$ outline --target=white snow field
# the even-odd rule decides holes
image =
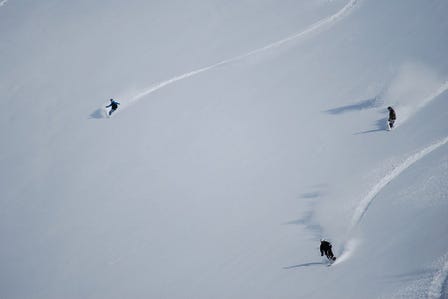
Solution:
[[[319,298],[448,298],[448,0],[233,0],[149,0],[111,1],[0,0],[0,241],[0,299],[224,298],[260,299]],[[330,268],[319,252],[319,238],[331,239],[337,259]],[[395,129],[386,131],[387,108],[392,105],[398,117]],[[111,118],[105,116],[110,97],[122,103]]]

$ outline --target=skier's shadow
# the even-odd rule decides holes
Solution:
[[[376,129],[369,130],[355,133],[353,134],[356,135],[365,134],[379,132],[383,131],[387,131],[388,130],[387,123],[387,118],[384,118],[380,119],[375,122],[376,126]]]
[[[324,265],[327,263],[321,262],[309,262],[311,263],[307,263],[295,265],[284,267],[282,268],[285,269],[291,269],[304,267],[317,266]]]
[[[105,116],[102,109],[98,109],[96,110],[90,114],[89,119],[101,119],[105,118]]]
[[[339,107],[331,109],[326,110],[325,112],[329,114],[336,115],[345,113],[350,112],[376,108],[380,106],[382,102],[378,97],[374,97],[366,100],[363,100],[353,104]]]
[[[359,111],[369,109],[374,109],[379,107],[384,103],[380,96],[376,96],[376,97],[360,101],[353,104],[326,110],[325,112],[332,115],[337,115],[355,111]],[[375,122],[375,129],[354,133],[354,135],[372,133],[384,131],[388,129],[387,124],[387,118],[381,118]]]

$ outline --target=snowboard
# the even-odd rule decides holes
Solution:
[[[334,258],[328,258],[328,262],[327,266],[329,267],[336,261],[336,257],[332,257]]]
[[[387,120],[386,122],[387,130],[390,131],[392,130],[393,126],[391,128],[389,121]]]

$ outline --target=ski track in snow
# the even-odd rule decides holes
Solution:
[[[421,100],[421,102],[410,110],[407,114],[403,115],[402,119],[401,119],[399,123],[398,121],[395,127],[401,126],[404,123],[415,114],[419,110],[426,106],[427,104],[448,90],[448,80],[447,80],[439,86],[439,88],[434,91],[430,94]],[[409,107],[401,107],[405,109]]]
[[[375,185],[373,187],[367,195],[362,199],[357,208],[352,219],[351,227],[350,231],[357,225],[358,225],[366,213],[373,200],[380,191],[388,184],[397,177],[404,171],[430,153],[440,147],[444,145],[448,142],[448,137],[446,137],[441,140],[431,145],[412,155],[405,160],[399,165],[394,168],[390,173],[386,175]]]
[[[199,74],[218,67],[242,60],[250,56],[275,48],[279,47],[293,40],[301,38],[311,33],[322,29],[328,25],[332,25],[349,14],[349,13],[357,4],[359,0],[350,0],[344,7],[334,14],[319,21],[311,25],[304,30],[298,33],[260,48],[256,49],[244,54],[231,58],[222,61],[184,74],[176,76],[168,80],[155,84],[132,97],[130,101],[131,103],[137,101],[146,96],[166,86],[176,82]]]
[[[8,1],[9,0],[0,0],[0,7],[4,6]]]
[[[336,260],[333,264],[334,266],[345,261],[345,260],[349,259],[352,254],[355,250],[358,245],[359,245],[359,241],[354,239],[351,239],[344,244],[342,249],[341,254]]]
[[[349,232],[356,226],[357,226],[364,216],[373,200],[378,193],[390,182],[398,176],[405,170],[412,165],[434,150],[448,142],[448,137],[445,138],[429,146],[409,157],[396,167],[388,174],[381,179],[360,202],[353,216]],[[448,81],[445,81],[439,88],[422,100],[422,102],[417,106],[415,110],[418,110],[422,108],[431,101],[439,96],[443,93],[448,90]]]
[[[423,107],[431,101],[439,96],[443,93],[448,90],[448,80],[447,80],[434,92],[428,96],[424,99],[422,101],[417,107],[416,110],[423,108]]]
[[[372,188],[368,194],[361,200],[356,209],[352,219],[350,227],[348,231],[348,236],[352,233],[354,229],[361,221],[367,212],[375,197],[392,181],[396,178],[404,171],[433,151],[448,143],[448,136],[438,141],[410,156],[397,166],[395,167],[376,184]],[[343,242],[340,256],[335,264],[341,263],[349,258],[357,247],[358,242],[353,238]],[[444,281],[445,281],[448,275],[448,260],[438,276],[434,278],[434,282],[431,288],[435,293],[442,291]]]

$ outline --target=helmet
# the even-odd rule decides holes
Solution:
[[[111,102],[113,102],[113,99],[110,99]]]
[[[386,108],[389,110],[392,110],[392,107],[390,106]]]

